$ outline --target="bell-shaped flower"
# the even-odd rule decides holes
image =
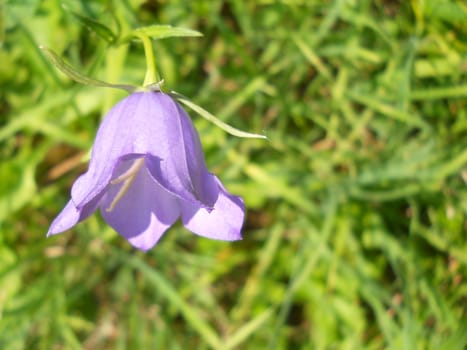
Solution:
[[[69,229],[89,216],[99,208],[105,221],[134,246],[146,251],[156,244],[164,232],[180,218],[186,228],[196,234],[210,238],[229,241],[241,239],[241,229],[244,217],[244,205],[241,198],[228,193],[217,177],[208,172],[198,134],[186,112],[168,95],[161,92],[136,92],[121,101],[107,114],[97,133],[88,170],[74,182],[71,192],[71,199],[51,225],[47,235],[54,235]]]

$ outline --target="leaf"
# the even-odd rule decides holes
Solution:
[[[225,131],[230,134],[234,136],[245,138],[253,138],[266,139],[268,138],[264,135],[257,134],[245,132],[235,128],[223,122],[219,119],[201,107],[192,102],[182,95],[172,91],[169,94],[183,104],[187,106],[204,118],[211,122]]]
[[[67,6],[63,4],[63,8],[72,15],[80,22],[84,25],[90,30],[95,32],[99,36],[103,39],[110,44],[115,43],[117,38],[115,34],[108,27],[103,24],[92,19],[84,16],[72,10]]]
[[[179,291],[175,288],[165,276],[150,266],[142,259],[137,256],[132,256],[125,259],[125,262],[142,273],[146,280],[154,286],[153,290],[162,295],[174,308],[178,310],[188,323],[198,332],[202,339],[214,349],[221,349],[222,345],[221,341],[216,333],[208,323],[204,320],[199,311],[195,308],[180,295]],[[248,329],[244,332],[247,333]]]
[[[236,348],[261,327],[263,326],[265,322],[269,319],[273,312],[271,308],[270,308],[248,322],[243,325],[231,336],[227,339],[224,345],[223,344],[224,349],[232,349]]]
[[[83,75],[77,71],[71,66],[66,63],[55,53],[51,50],[46,47],[41,45],[39,47],[44,53],[48,60],[56,67],[71,79],[77,82],[85,85],[89,85],[101,87],[105,87],[121,89],[131,92],[135,91],[136,87],[131,85],[119,84],[113,84],[109,83],[99,80],[88,77]]]
[[[142,35],[148,36],[156,40],[168,38],[173,37],[199,37],[203,35],[203,34],[197,31],[185,28],[179,27],[174,27],[170,25],[153,25],[151,26],[143,27],[135,29],[131,34],[132,37]]]

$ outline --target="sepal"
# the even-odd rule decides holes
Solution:
[[[174,91],[172,91],[168,94],[181,103],[188,107],[197,113],[202,117],[211,122],[225,131],[231,135],[243,138],[251,138],[266,139],[268,138],[264,135],[246,132],[235,128],[225,123],[201,107],[197,105],[184,96]]]
[[[132,85],[120,84],[113,84],[85,76],[77,71],[71,66],[63,61],[56,53],[46,47],[41,45],[39,47],[44,53],[47,59],[56,67],[63,73],[73,80],[77,82],[85,85],[89,85],[101,87],[106,87],[111,88],[122,89],[131,93],[135,91],[137,87]]]

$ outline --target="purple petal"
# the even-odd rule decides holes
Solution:
[[[212,207],[216,201],[219,192],[219,188],[215,179],[207,170],[202,147],[198,134],[190,118],[189,117],[179,104],[176,104],[183,134],[183,138],[185,150],[185,158],[186,164],[195,193],[198,199],[205,205],[209,207]]]
[[[70,200],[64,208],[55,219],[52,223],[46,236],[54,235],[65,231],[71,228],[79,222],[83,221],[93,213],[97,208],[102,195],[98,195],[81,210],[76,208],[72,200]]]
[[[177,220],[180,215],[180,211],[178,200],[159,185],[153,181],[144,165],[138,173],[134,181],[129,189],[111,211],[107,210],[111,205],[115,197],[118,193],[123,183],[110,185],[106,194],[101,203],[101,212],[106,222],[116,230],[121,235],[137,248],[145,251],[153,247],[157,242],[165,231]],[[127,160],[121,162],[114,177],[115,178],[124,173],[132,164],[134,160]]]
[[[80,215],[80,211],[76,208],[71,200],[67,204],[59,214],[54,220],[50,226],[47,236],[48,236],[60,233],[69,229],[79,222]]]
[[[166,152],[161,152],[159,144],[151,143],[149,152],[153,157],[148,159],[148,167],[154,179],[170,192],[179,197],[197,204],[201,203],[207,207],[212,207],[217,197],[217,186],[208,176],[201,144],[198,135],[185,111],[169,96],[161,93],[147,94],[149,102],[155,105],[154,109],[160,111],[159,119],[164,120],[162,128],[165,139],[163,143],[167,145]]]
[[[90,161],[88,171],[77,179],[74,184],[71,191],[72,199],[76,206],[80,208],[90,201],[105,189],[111,178],[118,161],[121,157],[132,152],[132,147],[134,135],[130,125],[134,115],[138,113],[138,109],[142,94],[133,94],[121,101],[109,111],[98,129],[93,147]]]
[[[158,92],[139,92],[130,95],[115,106],[104,119],[97,133],[93,149],[88,171],[76,181],[72,189],[72,200],[79,209],[105,189],[111,178],[119,159],[129,154],[149,154],[159,161],[149,166],[153,178],[171,193],[188,201],[199,202],[211,208],[217,197],[215,183],[207,180],[207,171],[204,160],[201,144],[188,116],[178,104],[168,95]]]
[[[209,175],[214,178],[219,188],[219,194],[216,202],[212,210],[208,210],[195,205],[187,201],[182,202],[182,220],[185,227],[194,233],[208,238],[229,241],[237,240],[241,239],[241,230],[244,218],[244,205],[241,198],[230,194],[224,188],[219,180],[213,175]]]
[[[180,177],[171,165],[171,161],[163,161],[148,154],[146,157],[147,166],[148,170],[154,181],[161,185],[163,187],[169,192],[182,200],[188,201],[192,203],[196,206],[200,206],[208,208],[212,208],[218,196],[219,190],[216,183],[211,178],[208,172],[204,178],[206,180],[197,185],[188,180],[183,186],[182,181],[190,178],[185,176]]]

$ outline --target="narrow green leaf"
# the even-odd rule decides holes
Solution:
[[[190,108],[204,118],[211,122],[225,131],[230,134],[234,136],[245,138],[254,138],[265,139],[268,138],[264,135],[257,134],[245,132],[235,128],[223,122],[210,113],[199,106],[195,104],[182,95],[175,92],[171,90],[170,95],[172,96],[180,102]]]
[[[112,31],[111,29],[101,23],[94,20],[90,18],[84,16],[72,10],[67,6],[63,5],[63,8],[72,15],[80,22],[90,30],[95,32],[99,36],[107,42],[112,43],[116,42],[117,37]]]
[[[319,73],[327,79],[330,80],[333,78],[331,72],[325,64],[312,48],[297,36],[295,34],[292,38],[295,44],[308,61],[312,65],[316,68]]]
[[[136,256],[133,256],[125,260],[126,263],[138,270],[143,274],[149,283],[153,284],[155,290],[166,298],[173,307],[180,311],[180,312],[186,320],[213,349],[220,349],[222,348],[220,339],[216,333],[211,327],[200,315],[198,311],[187,302],[183,298],[164,276],[148,265],[143,260]]]
[[[272,309],[268,309],[259,315],[242,326],[235,334],[228,338],[226,342],[223,346],[224,349],[233,349],[237,347],[242,343],[246,341],[248,337],[249,337],[256,331],[263,326],[265,322],[269,319],[272,314]]]
[[[169,25],[154,25],[150,26],[134,29],[132,33],[132,37],[136,36],[137,37],[142,34],[150,37],[155,40],[168,38],[171,37],[199,37],[203,35],[203,34],[197,31],[185,28],[179,27],[173,27]]]
[[[41,45],[39,47],[44,53],[48,60],[56,67],[71,79],[77,82],[85,85],[89,85],[101,87],[105,87],[121,89],[125,90],[131,93],[136,90],[136,87],[131,85],[106,83],[106,82],[88,77],[83,75],[77,71],[71,66],[66,63],[55,53],[51,50]]]
[[[451,98],[461,98],[467,96],[467,85],[458,85],[456,86],[452,86],[432,88],[420,90],[415,90],[410,93],[409,98],[412,100],[431,100]]]
[[[255,94],[259,91],[264,91],[264,88],[267,82],[264,76],[259,76],[252,79],[246,86],[239,90],[237,94],[231,96],[228,102],[224,106],[218,113],[218,115],[222,120],[226,120],[236,113],[245,103],[249,99]]]
[[[394,106],[379,100],[376,96],[361,94],[357,92],[353,91],[349,91],[347,95],[351,99],[356,102],[364,105],[369,108],[378,112],[387,117],[404,123],[408,125],[421,127],[422,128],[429,129],[430,127],[421,117],[416,114],[412,114],[406,111],[400,109]]]

